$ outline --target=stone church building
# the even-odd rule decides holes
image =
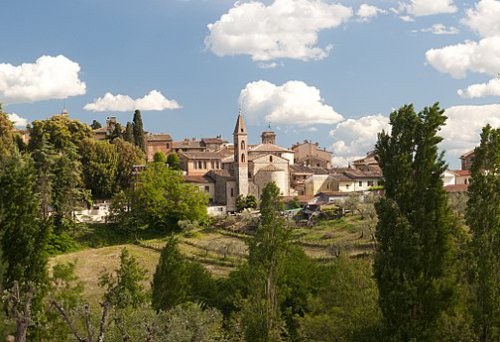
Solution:
[[[196,183],[210,193],[213,205],[225,205],[228,211],[235,210],[236,198],[240,195],[246,196],[250,193],[259,199],[265,186],[273,180],[281,190],[281,196],[289,196],[291,191],[289,178],[290,172],[290,167],[294,162],[294,151],[276,145],[276,134],[270,130],[263,132],[261,136],[261,143],[256,145],[249,145],[247,129],[243,117],[240,112],[237,119],[233,134],[233,146],[227,147],[218,151],[211,151],[191,153],[187,152],[179,154],[182,164],[187,165],[194,164],[201,165],[205,172],[199,169],[186,172],[186,181]],[[204,162],[198,163],[200,159],[211,160],[208,164]]]

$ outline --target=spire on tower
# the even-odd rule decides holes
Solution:
[[[246,126],[243,119],[243,116],[240,109],[240,112],[239,112],[236,124],[233,134],[247,134]]]

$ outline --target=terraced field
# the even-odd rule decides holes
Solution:
[[[367,222],[358,216],[348,216],[341,219],[321,222],[311,227],[304,227],[294,226],[291,233],[293,242],[301,246],[310,257],[321,262],[328,262],[340,254],[347,254],[354,257],[369,254],[373,251],[373,246],[369,232],[366,228]],[[76,273],[85,284],[85,294],[93,302],[97,302],[104,291],[98,285],[99,278],[102,274],[113,271],[119,267],[119,257],[121,249],[126,247],[140,262],[148,271],[148,280],[145,285],[149,287],[160,253],[166,242],[165,237],[156,239],[142,240],[135,244],[122,244],[97,248],[92,248],[57,256],[51,260],[51,265],[57,263],[76,262]],[[215,228],[195,231],[183,236],[179,236],[179,246],[182,253],[191,260],[199,262],[216,276],[221,277],[225,276],[239,264],[244,261],[248,251],[246,240],[252,237],[237,225],[222,225]]]

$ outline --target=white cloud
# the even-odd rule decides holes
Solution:
[[[461,21],[482,37],[488,37],[498,35],[500,35],[500,1],[496,0],[480,0],[476,5],[474,9],[467,9],[467,17]]]
[[[469,86],[464,90],[461,89],[457,91],[458,95],[464,98],[478,98],[488,96],[500,96],[500,78],[495,79],[491,79],[488,83],[474,84]]]
[[[256,123],[269,121],[275,124],[286,124],[303,126],[307,126],[317,124],[336,124],[344,118],[339,114],[330,106],[325,104],[320,94],[320,90],[301,81],[291,81],[287,82],[282,85],[276,85],[266,81],[261,80],[254,82],[248,83],[244,89],[240,92],[240,101],[243,111],[248,117],[249,121]]]
[[[368,21],[372,18],[377,16],[380,13],[386,13],[386,11],[375,6],[370,5],[366,4],[362,4],[359,8],[356,14],[360,19],[362,21]]]
[[[357,119],[348,119],[338,124],[330,133],[330,134],[336,141],[331,145],[335,156],[344,158],[349,161],[358,157],[366,155],[367,152],[372,151],[377,140],[377,134],[383,130],[390,131],[389,118],[380,114],[362,117]]]
[[[426,53],[426,59],[432,66],[441,72],[450,74],[453,78],[461,78],[465,77],[468,71],[472,72],[483,73],[495,76],[500,69],[500,36],[493,36],[481,39],[479,42],[470,41],[466,41],[460,44],[447,46],[442,48],[428,50]]]
[[[483,127],[488,123],[495,127],[500,127],[500,104],[494,104],[490,105],[462,106],[451,107],[445,110],[445,114],[448,118],[445,125],[438,134],[444,138],[440,145],[440,149],[445,150],[448,162],[453,163],[458,163],[458,157],[478,144],[480,140],[480,134]],[[329,133],[336,140],[332,146],[335,158],[334,163],[340,164],[349,162],[362,156],[373,149],[377,139],[377,133],[383,130],[390,131],[389,120],[387,116],[380,115],[362,117],[358,119],[349,119],[338,124],[336,128]]]
[[[251,55],[253,61],[268,61],[281,58],[289,58],[303,60],[318,60],[327,57],[332,48],[331,44],[323,48],[318,46],[318,33],[323,30],[338,27],[353,15],[352,9],[339,4],[329,4],[320,0],[276,0],[271,4],[267,6],[261,2],[253,1],[242,3],[236,2],[234,6],[217,21],[208,25],[209,33],[205,40],[205,46],[218,56],[228,56],[243,54]]]
[[[60,55],[55,57],[51,56],[42,56],[33,63],[26,63],[16,66],[4,63],[0,63],[0,101],[10,103],[30,102],[53,99],[64,99],[72,96],[83,95],[86,91],[86,84],[79,79],[80,67],[78,63],[72,61],[64,56]]]
[[[114,95],[108,92],[103,97],[96,99],[93,103],[89,103],[84,106],[85,110],[97,112],[111,111],[120,112],[128,112],[137,109],[145,111],[161,111],[167,109],[177,109],[182,107],[174,100],[170,100],[164,97],[162,93],[156,90],[152,90],[150,93],[141,98],[133,99],[129,96],[120,94]]]
[[[28,120],[19,116],[19,115],[15,113],[10,113],[12,114],[7,114],[9,120],[13,122],[14,126],[19,127],[26,127],[28,123]]]
[[[413,22],[416,21],[412,18],[414,17],[408,16],[404,15],[406,16],[400,16],[400,19],[406,22]]]
[[[448,118],[446,125],[441,131],[440,134],[444,139],[441,144],[441,148],[447,151],[448,160],[456,159],[465,152],[471,149],[479,143],[481,130],[488,122],[494,127],[500,127],[500,104],[493,104],[491,105],[463,106],[457,106],[446,109],[445,114]]]
[[[450,13],[454,13],[457,11],[457,7],[454,5],[453,0],[411,0],[411,2],[405,6],[406,11],[410,14],[414,16],[425,16],[439,14]]]
[[[431,33],[437,35],[449,35],[458,34],[459,32],[458,28],[457,28],[453,26],[448,27],[443,24],[440,23],[432,25],[430,28],[426,28],[414,31],[412,32],[426,32]]]

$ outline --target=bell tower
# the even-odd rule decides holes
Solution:
[[[237,120],[235,128],[233,133],[234,143],[234,170],[237,186],[237,195],[248,196],[248,155],[247,136],[247,132],[243,117],[240,110]]]

